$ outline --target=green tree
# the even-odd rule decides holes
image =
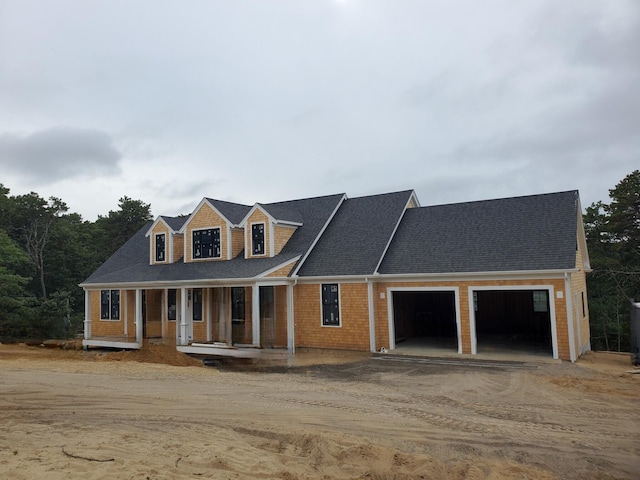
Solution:
[[[26,274],[31,268],[31,264],[29,258],[13,241],[4,230],[0,229],[0,337],[23,337],[28,335],[33,314],[33,308],[35,304],[35,299],[27,289],[30,279]]]
[[[632,299],[640,299],[640,171],[637,170],[628,175],[609,191],[611,200],[609,204],[598,202],[587,208],[584,216],[585,230],[591,263],[593,271],[587,276],[589,297],[592,341],[592,347],[597,350],[601,349],[623,351],[629,351],[629,304]]]
[[[68,210],[67,205],[58,198],[50,197],[48,201],[42,198],[35,191],[31,193],[10,198],[11,204],[8,209],[11,223],[9,233],[15,241],[21,245],[35,266],[36,271],[37,291],[40,298],[45,299],[47,295],[45,259],[53,224],[61,214]]]
[[[127,196],[123,196],[119,201],[119,210],[109,212],[107,216],[99,216],[96,222],[96,226],[101,233],[102,238],[101,247],[100,264],[109,257],[147,223],[153,220],[150,204],[146,204],[139,200],[134,200]]]

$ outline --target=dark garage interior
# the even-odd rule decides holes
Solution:
[[[478,354],[490,351],[508,350],[539,354],[552,354],[552,345],[549,301],[547,290],[479,290],[474,292],[474,305],[476,324],[477,348]]]
[[[455,304],[455,296],[453,291],[393,291],[393,309],[396,345],[408,342],[415,346],[447,348],[457,351],[458,346]]]

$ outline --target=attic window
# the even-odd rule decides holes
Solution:
[[[252,255],[265,255],[265,238],[264,231],[265,227],[263,222],[258,224],[252,224],[251,230],[252,234]]]
[[[161,234],[156,234],[155,239],[155,258],[156,262],[164,262],[166,258],[165,243],[165,233]]]
[[[192,233],[193,244],[192,245],[192,259],[221,258],[221,251],[220,228],[209,228],[211,229],[195,230]]]

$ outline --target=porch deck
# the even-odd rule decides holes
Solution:
[[[124,336],[93,336],[88,339],[83,339],[82,343],[83,347],[99,347],[106,348],[129,349],[138,349],[142,348],[140,343],[136,341],[135,337],[129,337],[122,335]]]
[[[260,355],[260,351],[258,348],[250,347],[238,347],[216,342],[217,343],[191,343],[190,345],[182,346],[180,345],[176,347],[179,352],[190,354],[203,355],[209,355],[230,357],[239,358],[258,358]]]

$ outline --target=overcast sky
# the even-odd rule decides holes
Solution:
[[[57,196],[88,221],[117,208],[118,199],[124,195],[151,203],[154,216],[188,213],[204,196],[250,204],[345,192],[349,197],[414,188],[422,205],[428,205],[579,189],[584,207],[598,200],[608,201],[608,189],[640,166],[640,2],[636,0],[482,0],[282,0],[187,0],[183,1],[133,0],[0,0],[0,180],[14,195],[35,191],[44,197]]]

